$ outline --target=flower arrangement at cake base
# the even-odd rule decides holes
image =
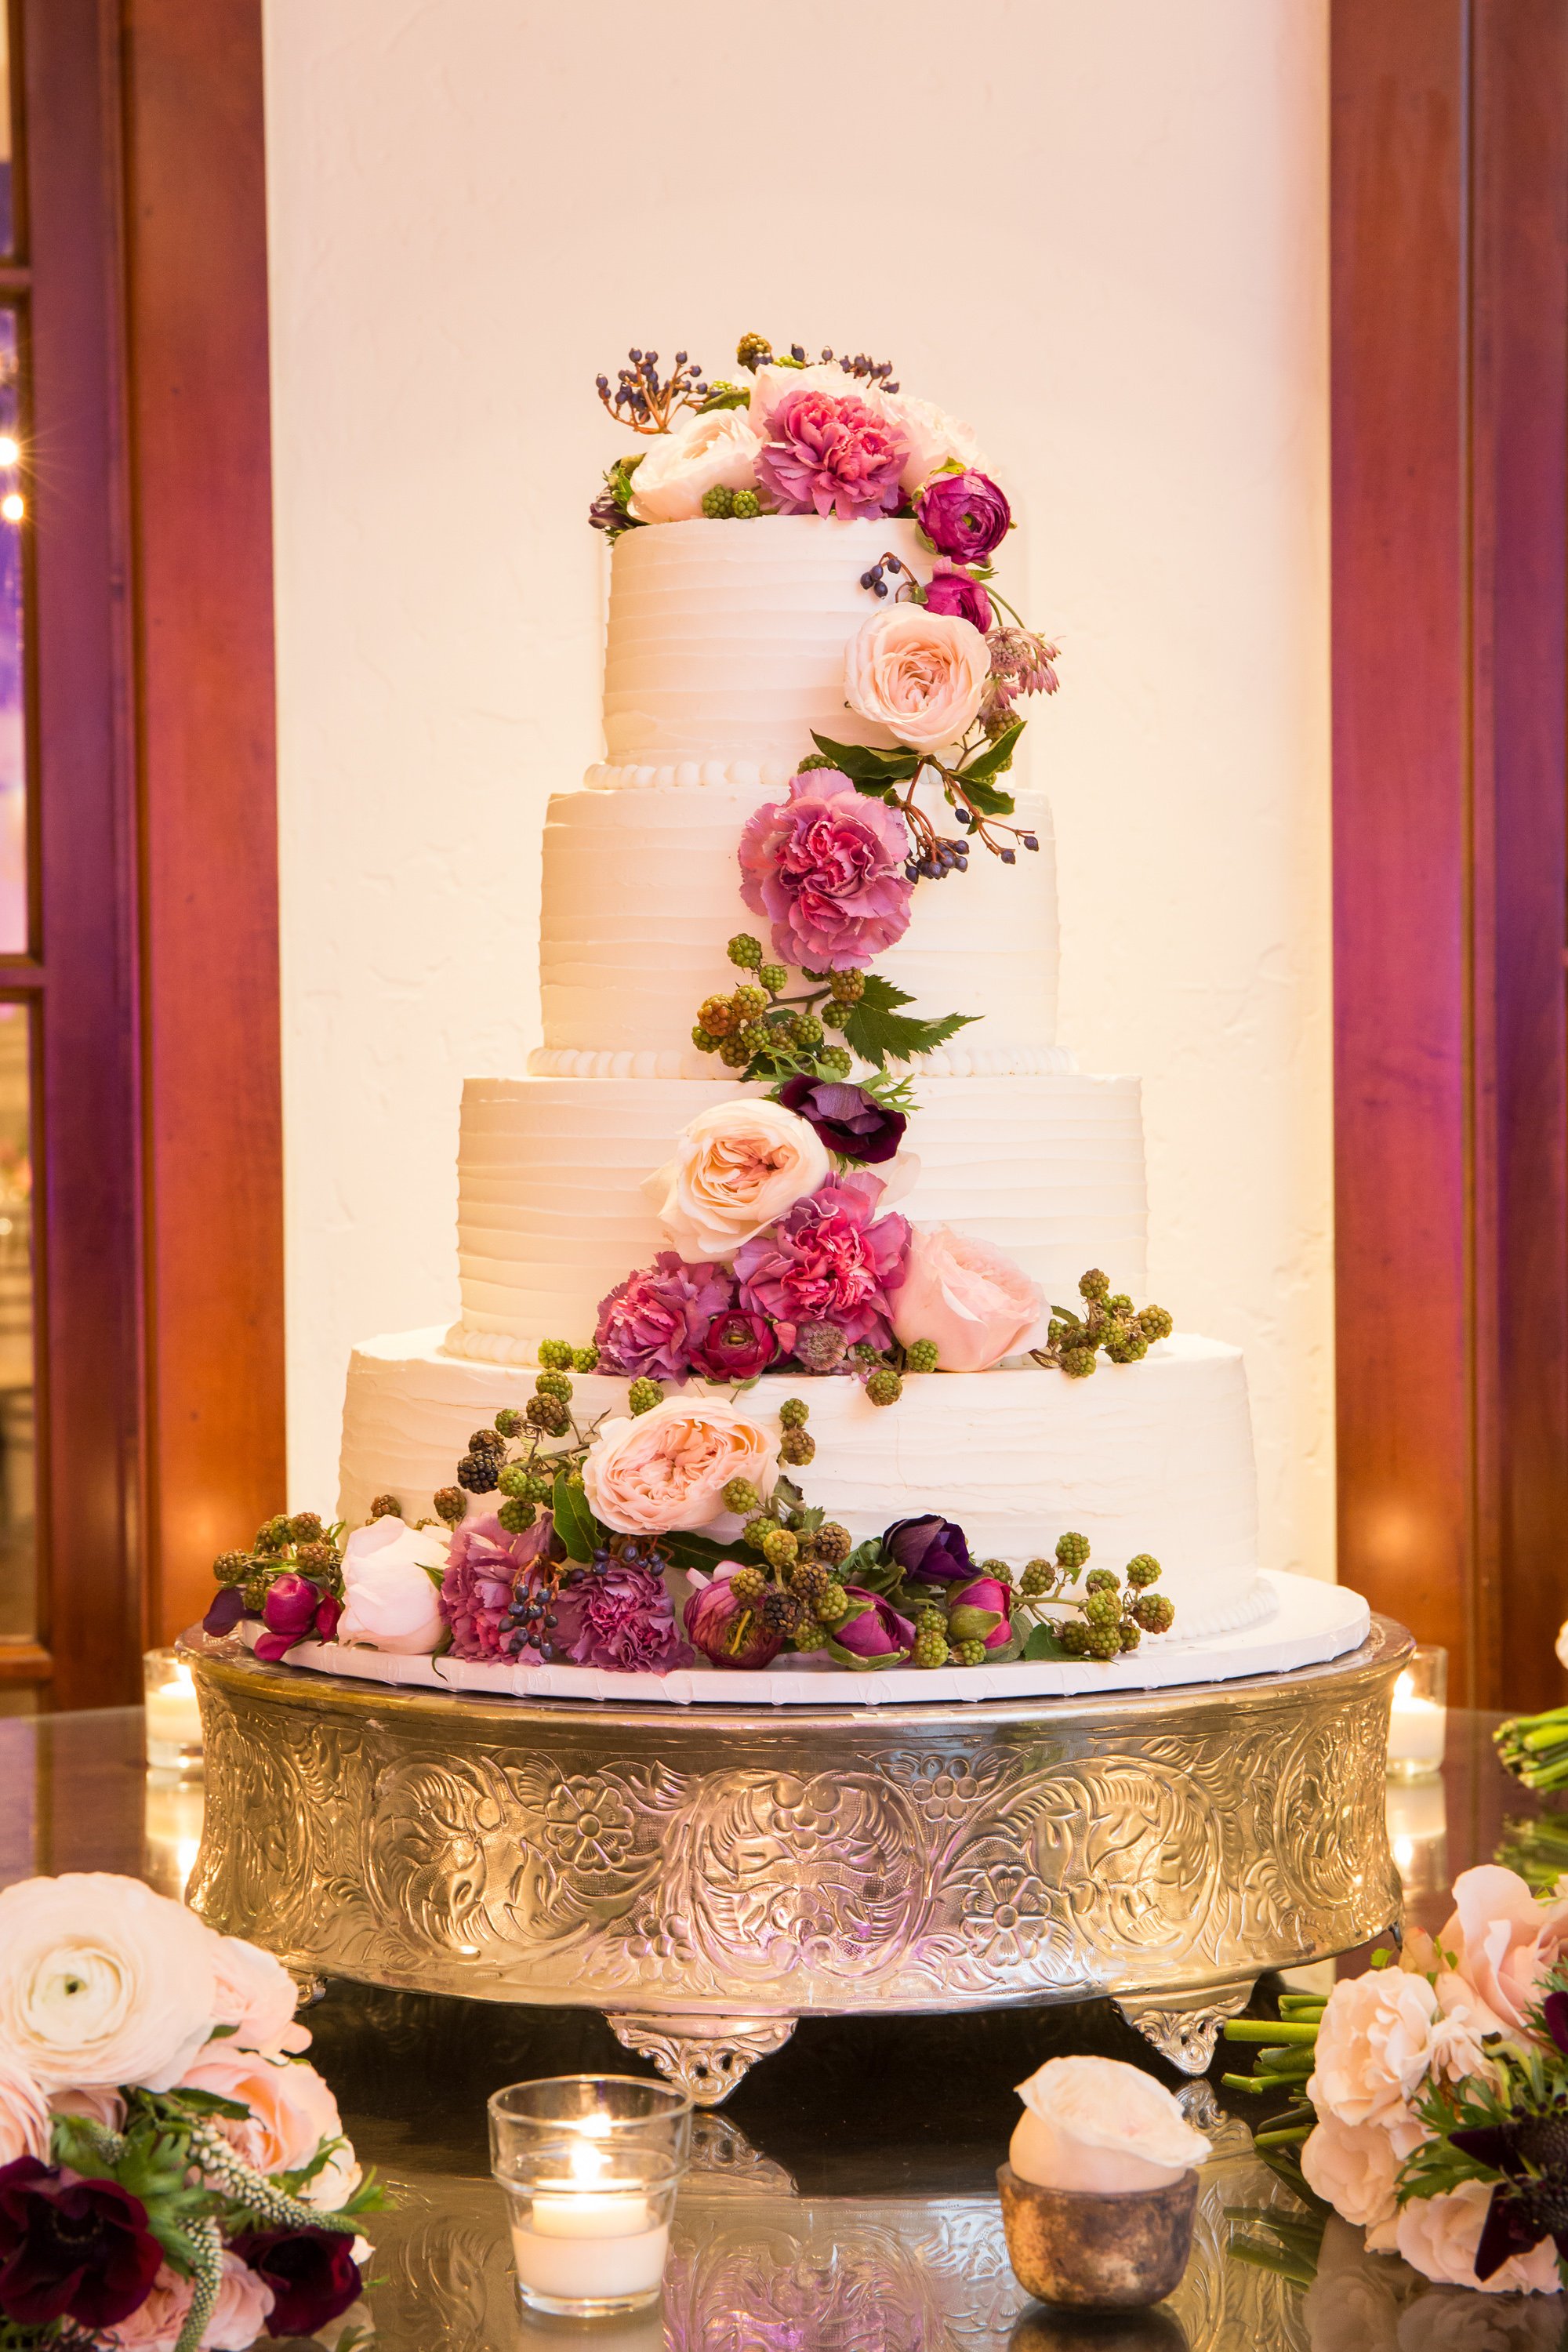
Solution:
[[[1364,2229],[1369,2252],[1397,2254],[1429,2281],[1496,2294],[1557,2294],[1568,2266],[1568,1892],[1541,1899],[1513,1872],[1489,1864],[1466,1871],[1454,1885],[1454,1913],[1436,1937],[1412,1930],[1398,1956],[1378,1952],[1368,1973],[1338,1983],[1329,1996],[1283,1995],[1279,2021],[1232,2021],[1224,2029],[1229,2041],[1262,2043],[1252,2074],[1226,2074],[1226,2084],[1247,2094],[1295,2088],[1300,2103],[1256,2134],[1258,2147],[1306,2200]],[[1239,2249],[1254,2260],[1272,2257],[1244,2232]]]
[[[360,2298],[368,2248],[358,2223],[384,2200],[355,2162],[329,2086],[302,2055],[310,2036],[295,2020],[295,1984],[277,1959],[252,1944],[216,1934],[181,1905],[129,1878],[96,1873],[25,1880],[0,1891],[0,2344],[8,2352],[58,2347],[86,2352],[235,2352],[266,2336],[300,2336],[333,2327]],[[332,2336],[339,2352],[362,2337],[352,2323]]]

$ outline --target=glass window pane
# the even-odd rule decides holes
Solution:
[[[24,521],[26,507],[20,471],[21,415],[19,323],[15,309],[0,308],[0,953],[24,953],[28,948],[28,866],[24,648]]]
[[[0,1003],[0,1638],[37,1639],[38,1612],[35,1529],[33,1218],[30,1124],[31,1014],[26,1003]]]

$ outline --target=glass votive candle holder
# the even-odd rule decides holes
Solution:
[[[1410,1780],[1431,1779],[1440,1772],[1446,1746],[1447,1652],[1441,1646],[1419,1643],[1396,1678],[1391,1704],[1387,1769],[1391,1778]]]
[[[689,2151],[691,2101],[668,2085],[635,2076],[568,2075],[517,2084],[496,2093],[488,2103],[492,2172],[506,2193],[519,2299],[529,2309],[556,2316],[592,2319],[647,2307],[659,2298],[674,2201]]]
[[[172,1648],[160,1648],[143,1654],[146,1761],[150,1769],[190,1778],[201,1774],[203,1768],[203,1738],[199,1704],[191,1669]]]

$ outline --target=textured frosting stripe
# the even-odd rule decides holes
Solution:
[[[547,1336],[587,1338],[602,1297],[665,1244],[640,1185],[668,1157],[677,1133],[693,1115],[743,1092],[731,1081],[521,1079],[468,1081],[464,1087],[459,1158],[460,1349],[506,1360]],[[1146,1202],[1139,1081],[1075,1073],[993,1080],[921,1078],[915,1129],[921,1174],[899,1209],[921,1223],[948,1223],[996,1243],[1028,1270],[1049,1299],[1069,1297],[1087,1265],[1102,1265],[1119,1286],[1142,1296],[1145,1282]]]
[[[766,929],[742,899],[736,848],[746,820],[773,788],[656,789],[627,795],[582,791],[552,798],[544,831],[541,974],[545,1051],[668,1054],[684,1074],[705,1066],[689,1042],[696,1008],[708,993],[727,991],[738,976],[725,957],[725,943],[736,931]],[[1055,1044],[1058,955],[1054,841],[1048,805],[1039,795],[1023,795],[1017,821],[1040,841],[1037,853],[1020,851],[1014,867],[976,847],[965,874],[916,888],[910,928],[900,943],[877,958],[877,969],[914,998],[914,1011],[931,1017],[963,1012],[978,1019],[954,1041],[953,1054],[1003,1068]]]
[[[858,1538],[921,1510],[940,1510],[963,1524],[974,1554],[1024,1562],[1070,1527],[1089,1536],[1097,1562],[1120,1568],[1139,1550],[1155,1554],[1184,1637],[1233,1629],[1266,1613],[1267,1591],[1257,1577],[1256,1500],[1245,1370],[1237,1349],[1180,1335],[1134,1367],[1104,1366],[1087,1381],[1035,1370],[911,1379],[897,1407],[879,1412],[852,1381],[809,1383],[816,1454],[807,1486]],[[414,1515],[428,1510],[435,1487],[448,1481],[471,1429],[503,1404],[525,1402],[533,1377],[526,1369],[468,1362],[444,1353],[433,1331],[365,1342],[350,1362],[339,1507],[352,1524],[363,1519],[375,1493],[392,1490]],[[576,1383],[583,1410],[622,1409],[626,1384],[594,1376]],[[752,1394],[763,1410],[800,1384],[769,1378]]]
[[[910,521],[838,522],[805,517],[744,522],[700,520],[635,530],[619,539],[614,550],[605,667],[605,730],[611,761],[617,764],[735,759],[794,762],[810,750],[813,730],[847,740],[889,743],[892,738],[847,711],[844,697],[844,650],[847,640],[878,606],[858,578],[883,552],[892,551],[928,575],[931,562]]]
[[[686,1049],[603,1050],[532,1048],[528,1056],[529,1075],[542,1077],[600,1079],[696,1079],[710,1077],[715,1059],[689,1046]],[[957,1041],[920,1058],[916,1075],[922,1083],[928,1076],[1026,1076],[1074,1073],[1077,1067],[1076,1055],[1061,1046],[966,1047]]]

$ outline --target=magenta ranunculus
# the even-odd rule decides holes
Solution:
[[[276,1578],[267,1591],[261,1612],[265,1630],[256,1638],[255,1655],[268,1663],[280,1660],[291,1647],[313,1635],[330,1641],[341,1613],[341,1604],[320,1585],[296,1573],[289,1572]]]
[[[331,1593],[324,1593],[318,1605],[315,1620],[315,1633],[323,1643],[332,1641],[342,1612],[342,1603]]]
[[[786,801],[762,805],[749,819],[741,839],[742,897],[748,908],[771,919],[773,951],[784,962],[822,970],[863,966],[901,937],[909,925],[912,890],[905,872],[910,843],[905,820],[884,802],[858,793],[850,780],[835,770],[819,768],[792,778]]]
[[[860,1164],[880,1164],[895,1157],[909,1122],[903,1113],[889,1108],[862,1087],[845,1081],[820,1081],[802,1075],[789,1080],[779,1091],[779,1102],[812,1125],[824,1144],[838,1157]]]
[[[126,2318],[145,2301],[162,2263],[162,2248],[149,2231],[147,2211],[140,2200],[112,2180],[85,2177],[25,2155],[0,2168],[0,2314],[25,2327],[43,2326],[63,2316],[87,2330],[100,2330]]]
[[[885,1598],[856,1586],[845,1588],[852,1602],[857,1604],[857,1613],[833,1630],[831,1645],[836,1653],[847,1653],[844,1661],[856,1670],[879,1669],[905,1662],[912,1654],[915,1637],[914,1624],[893,1608]]]
[[[755,476],[775,510],[782,514],[814,513],[846,520],[896,509],[902,497],[900,477],[910,449],[906,435],[854,395],[839,397],[805,386],[786,393],[765,420],[766,443],[755,460]]]
[[[556,1597],[554,1650],[574,1663],[616,1672],[661,1674],[693,1664],[693,1653],[679,1631],[662,1573],[636,1559],[606,1554],[590,1570],[575,1571]]]
[[[940,554],[968,564],[988,558],[1004,541],[1011,523],[1010,506],[1002,490],[984,473],[970,471],[937,475],[923,489],[916,509],[917,521]]]
[[[352,2253],[353,2239],[347,2233],[315,2228],[248,2232],[233,2240],[233,2250],[271,2290],[275,2299],[267,2325],[269,2336],[311,2336],[342,2315],[360,2295],[363,2280]]]
[[[660,1252],[652,1265],[634,1272],[601,1302],[595,1336],[599,1350],[599,1370],[626,1377],[683,1381],[688,1376],[697,1349],[714,1318],[723,1314],[733,1303],[734,1286],[723,1266],[709,1263],[687,1264],[674,1250]]]
[[[988,1651],[1005,1647],[1011,1639],[1010,1613],[1013,1597],[1011,1589],[998,1579],[978,1576],[952,1587],[946,1596],[949,1609],[949,1631],[951,1641],[982,1640]]]
[[[850,1345],[868,1339],[879,1347],[888,1345],[889,1295],[901,1281],[910,1246],[910,1225],[901,1215],[875,1216],[884,1187],[879,1178],[859,1173],[834,1179],[796,1205],[773,1230],[744,1244],[734,1261],[743,1306],[760,1309],[773,1320],[785,1352],[793,1349],[797,1325],[826,1320],[837,1327]]]
[[[552,1513],[543,1509],[528,1530],[510,1536],[492,1514],[461,1523],[453,1533],[438,1601],[440,1615],[452,1627],[452,1655],[464,1660],[483,1661],[510,1656],[532,1664],[541,1662],[539,1650],[523,1640],[520,1628],[502,1626],[512,1607],[517,1582],[549,1556],[553,1530]]]
[[[686,1632],[694,1644],[718,1666],[746,1670],[759,1669],[769,1664],[784,1646],[783,1638],[766,1630],[760,1607],[740,1601],[731,1589],[730,1576],[738,1563],[721,1562],[711,1580],[687,1599],[683,1612]]]
[[[713,1381],[749,1380],[765,1371],[780,1354],[778,1340],[765,1315],[736,1308],[713,1318],[692,1358],[692,1369]]]
[[[984,635],[992,630],[994,616],[991,602],[983,584],[968,571],[939,558],[923,601],[928,611],[966,619]]]

